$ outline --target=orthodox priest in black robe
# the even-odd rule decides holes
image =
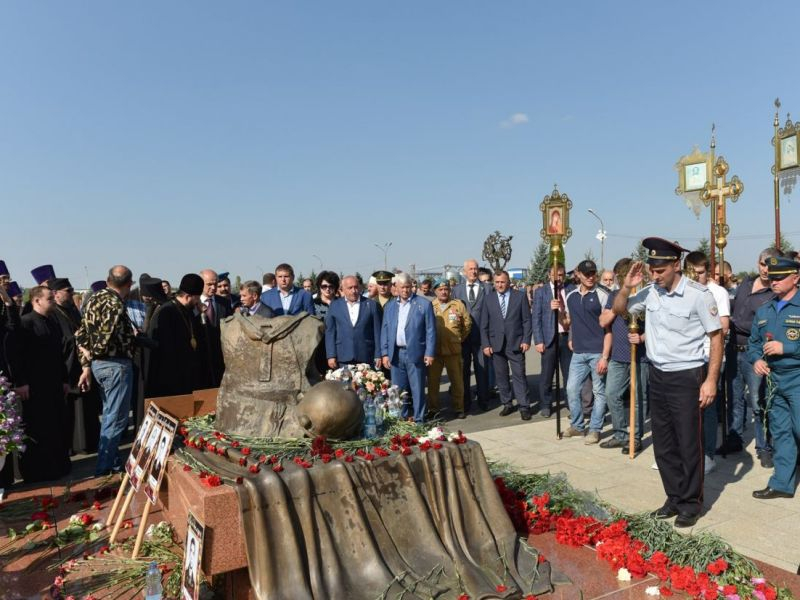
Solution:
[[[207,342],[203,325],[195,310],[203,289],[203,279],[197,274],[189,274],[183,277],[176,297],[160,306],[155,312],[150,320],[147,334],[157,346],[151,350],[148,367],[146,395],[150,398],[173,395],[190,394],[195,390],[210,387],[211,371],[208,362]]]
[[[12,387],[16,385],[16,376],[19,365],[19,354],[17,346],[17,342],[20,325],[20,310],[9,293],[11,283],[9,272],[4,261],[0,260],[0,371],[8,380]],[[10,488],[14,481],[14,462],[10,456],[6,459],[4,467],[0,471],[0,489]]]
[[[82,370],[74,335],[81,323],[81,314],[74,302],[74,290],[69,280],[65,278],[55,278],[49,282],[49,287],[53,290],[55,297],[55,305],[52,315],[60,329],[62,338],[62,353],[70,387],[67,397],[67,430],[71,437],[75,427],[76,405],[81,399],[83,428],[85,434],[84,451],[90,453],[97,451],[99,441],[101,404],[97,386],[94,382],[88,390],[82,392],[78,390],[78,383]]]
[[[67,421],[66,395],[69,389],[67,370],[63,359],[61,330],[55,320],[50,316],[55,307],[54,292],[45,286],[37,286],[31,289],[32,311],[21,318],[19,348],[21,357],[17,389],[22,401],[22,411],[28,448],[20,457],[20,471],[26,483],[45,481],[61,478],[69,473],[71,468],[69,453],[72,432],[65,425]]]

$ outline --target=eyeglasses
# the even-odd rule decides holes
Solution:
[[[334,286],[326,284],[322,284],[321,286],[320,284],[320,289],[334,289]]]

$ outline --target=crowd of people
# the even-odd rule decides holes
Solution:
[[[793,496],[800,417],[793,370],[800,360],[800,302],[795,296],[800,264],[771,248],[759,253],[757,276],[732,286],[728,264],[720,286],[710,277],[708,257],[659,238],[646,238],[647,265],[623,257],[611,271],[599,271],[593,260],[583,260],[568,274],[563,266],[552,269],[547,281],[525,286],[514,283],[505,270],[490,272],[471,259],[464,262],[461,276],[417,281],[405,272],[376,271],[366,283],[358,276],[326,271],[297,283],[292,265],[283,262],[259,281],[247,280],[232,291],[229,275],[209,269],[184,275],[175,291],[169,282],[143,273],[136,283],[131,269],[119,264],[81,296],[47,264],[31,271],[38,284],[27,292],[27,304],[4,262],[0,261],[0,370],[9,376],[22,403],[29,446],[18,462],[25,482],[54,480],[69,473],[71,449],[97,452],[96,475],[121,470],[120,442],[132,419],[135,425],[143,419],[143,398],[183,394],[220,385],[225,368],[220,335],[224,321],[233,314],[266,319],[305,312],[318,317],[324,325],[324,340],[316,353],[319,373],[345,365],[367,363],[384,372],[409,395],[402,417],[421,423],[440,410],[441,373],[447,371],[452,416],[461,420],[473,411],[488,411],[492,394],[499,396],[501,417],[518,411],[522,420],[531,420],[535,408],[543,419],[553,414],[553,374],[560,369],[570,418],[563,436],[581,438],[585,444],[627,452],[631,435],[638,454],[649,418],[656,460],[668,499],[657,515],[687,527],[701,514],[703,478],[715,466],[715,454],[742,452],[749,413],[753,423],[756,453],[763,467],[776,469],[766,489],[753,492],[757,498]],[[524,355],[533,347],[542,358],[537,400],[529,394]],[[636,423],[629,423],[627,407],[632,370],[636,376]],[[14,478],[10,460],[0,477],[0,487],[8,487]],[[725,416],[723,445],[716,446],[721,414]]]

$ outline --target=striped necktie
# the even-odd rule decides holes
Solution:
[[[504,320],[506,317],[507,308],[506,301],[506,294],[504,293],[500,295],[500,307],[503,318]]]

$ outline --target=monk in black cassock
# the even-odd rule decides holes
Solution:
[[[16,384],[15,375],[19,365],[19,354],[17,350],[17,338],[20,326],[20,309],[9,294],[11,281],[9,272],[4,261],[0,260],[0,371],[9,381],[12,386]],[[5,462],[4,466],[0,472],[0,488],[9,488],[14,482],[14,461],[9,457]]]
[[[147,334],[158,345],[150,353],[147,377],[147,397],[151,398],[163,396],[189,394],[196,390],[210,387],[210,373],[204,328],[196,311],[203,288],[203,280],[198,274],[186,274],[182,279],[176,297],[160,306],[153,315],[150,321]]]
[[[99,444],[101,404],[96,384],[85,391],[78,391],[78,383],[82,370],[74,335],[81,323],[81,314],[74,302],[74,290],[68,278],[54,278],[48,282],[48,286],[54,293],[55,305],[51,315],[60,328],[62,339],[62,352],[67,372],[70,390],[67,396],[67,419],[66,428],[71,440],[74,429],[76,414],[76,402],[82,398],[83,427],[85,434],[85,444],[83,448],[86,452],[96,452]]]
[[[140,277],[139,287],[141,298],[145,305],[145,316],[143,330],[146,336],[150,328],[150,324],[159,307],[169,301],[169,299],[164,291],[162,278],[146,276]],[[149,369],[152,357],[152,343],[142,347],[141,352],[141,366],[144,382],[148,382],[148,377]]]
[[[20,457],[20,470],[26,483],[59,479],[70,472],[69,450],[72,432],[65,427],[67,421],[66,396],[69,389],[68,378],[62,352],[62,340],[59,326],[51,316],[55,303],[53,291],[44,286],[35,286],[30,293],[32,311],[22,317],[19,342],[21,366],[17,384],[17,391],[22,401],[23,420],[27,437],[27,449]]]

